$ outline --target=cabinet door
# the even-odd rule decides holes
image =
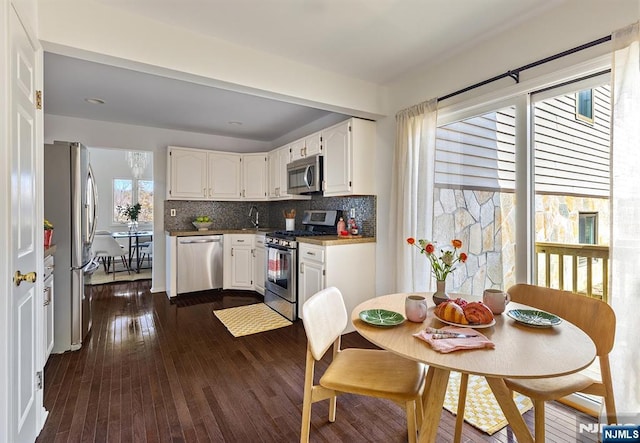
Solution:
[[[317,292],[325,288],[325,273],[324,264],[319,262],[301,260],[299,265],[298,276],[298,317],[302,319],[302,306],[307,300]]]
[[[208,199],[231,200],[237,200],[241,198],[241,156],[237,154],[213,153],[208,153]]]
[[[242,155],[243,171],[242,177],[243,187],[242,197],[248,200],[266,200],[267,196],[267,156],[264,154],[248,154],[250,155]]]
[[[324,167],[324,196],[337,195],[342,195],[350,193],[352,188],[351,137],[349,121],[325,130],[322,135],[323,143]]]
[[[280,160],[279,156],[280,152],[280,148],[269,152],[267,157],[268,161],[268,198],[274,198],[278,197],[278,190],[280,186]]]
[[[206,198],[207,178],[207,153],[202,151],[170,147],[168,155],[169,171],[169,182],[168,199],[180,199],[201,200]]]
[[[253,272],[252,268],[253,256],[251,247],[237,246],[233,246],[231,250],[231,287],[235,289],[253,289]]]
[[[266,271],[266,250],[264,246],[264,240],[256,240],[256,247],[254,251],[253,273],[254,277],[253,279],[255,291],[263,295],[265,291]],[[262,242],[262,245],[259,244]]]
[[[321,144],[322,139],[321,132],[318,132],[305,137],[304,157],[309,156],[321,153],[322,147],[322,142]]]
[[[290,195],[287,191],[288,185],[288,177],[287,166],[291,159],[291,152],[288,146],[283,149],[279,150],[279,156],[278,154],[279,163],[279,167],[278,171],[279,177],[279,186],[277,192],[278,197],[290,197]]]
[[[290,144],[289,147],[291,155],[291,161],[293,161],[304,157],[305,140],[304,139],[300,139]]]

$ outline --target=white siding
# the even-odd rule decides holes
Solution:
[[[609,193],[609,175],[610,91],[608,85],[594,89],[594,123],[588,123],[576,118],[576,94],[568,94],[542,101],[535,105],[535,193],[608,197]],[[436,149],[435,180],[436,186],[505,191],[513,191],[515,186],[515,109],[506,108],[499,111],[457,122],[438,128],[436,138]]]

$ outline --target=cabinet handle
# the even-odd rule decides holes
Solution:
[[[255,249],[252,249],[252,256],[255,257],[256,256],[255,253]]]
[[[314,256],[317,254],[314,252],[307,251],[306,254],[309,255]]]
[[[237,239],[236,242],[239,243],[244,243],[245,240],[241,239]]]
[[[299,264],[299,273],[302,274],[304,273],[304,262],[303,262]]]

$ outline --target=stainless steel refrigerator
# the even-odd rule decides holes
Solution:
[[[59,353],[80,348],[91,327],[91,295],[90,276],[98,267],[93,257],[91,247],[95,233],[97,217],[97,191],[87,148],[80,143],[55,141],[54,144],[46,144],[44,150],[44,210],[45,216],[54,226],[53,243],[56,247],[55,257],[53,302],[54,318],[54,344],[52,352]]]

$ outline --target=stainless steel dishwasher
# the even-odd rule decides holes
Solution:
[[[177,294],[197,291],[222,288],[223,284],[223,235],[212,235],[210,236],[200,236],[178,237],[177,258]]]

